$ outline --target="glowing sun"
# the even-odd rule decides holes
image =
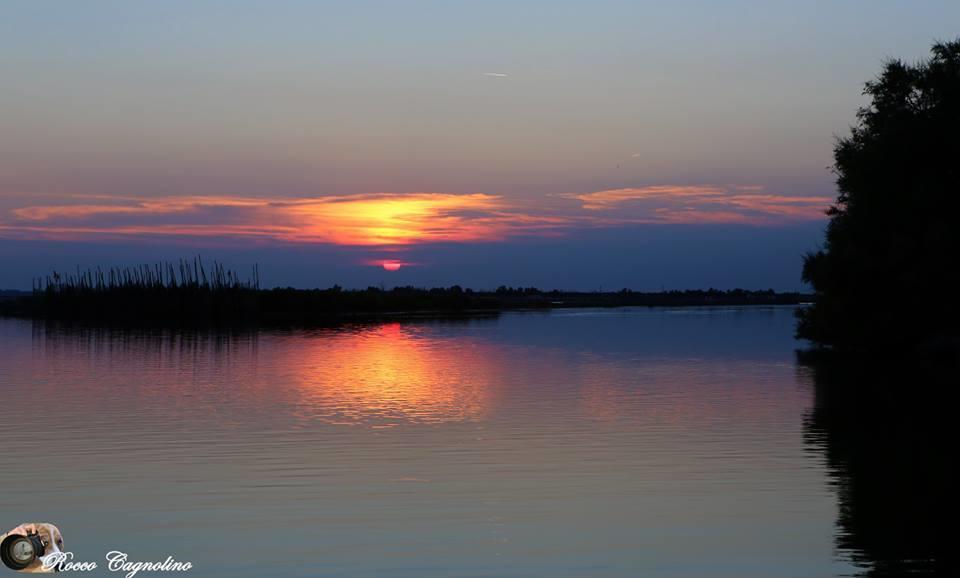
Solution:
[[[403,263],[399,261],[383,261],[382,264],[383,269],[387,271],[396,271],[400,270],[403,265]]]

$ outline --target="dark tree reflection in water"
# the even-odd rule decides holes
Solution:
[[[896,577],[908,575],[951,576],[956,568],[952,535],[956,488],[953,403],[947,403],[959,376],[956,367],[950,368],[862,361],[812,360],[800,358],[811,369],[816,402],[805,422],[806,442],[824,452],[838,495],[837,548],[848,553],[869,577]]]

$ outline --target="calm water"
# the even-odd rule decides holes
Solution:
[[[403,322],[309,331],[232,334],[55,330],[21,321],[0,320],[0,436],[0,523],[4,530],[26,520],[57,522],[77,559],[101,560],[106,550],[121,549],[140,561],[173,557],[194,562],[198,576],[352,576],[805,577],[855,574],[869,565],[853,546],[844,547],[838,517],[838,474],[824,450],[826,436],[811,422],[815,389],[808,371],[795,363],[792,308],[595,310],[518,313],[462,322]]]

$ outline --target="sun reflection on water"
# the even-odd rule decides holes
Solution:
[[[305,340],[296,353],[302,359],[290,361],[298,367],[293,376],[298,397],[296,413],[302,419],[317,419],[333,423],[370,424],[376,427],[388,427],[402,423],[439,423],[480,419],[488,412],[498,372],[494,348],[479,341],[467,339],[453,341],[432,339],[417,328],[390,322],[350,334],[338,333],[325,338]]]

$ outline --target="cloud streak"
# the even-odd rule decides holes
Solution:
[[[828,196],[791,196],[766,193],[761,186],[673,186],[665,185],[634,188],[612,189],[580,194],[565,194],[560,197],[580,201],[584,210],[601,213],[614,211],[627,215],[626,220],[634,222],[692,223],[728,222],[766,224],[794,220],[809,220],[823,218],[825,210],[833,200]]]
[[[543,200],[509,200],[500,195],[439,193],[373,194],[285,198],[222,196],[65,198],[58,202],[13,207],[0,215],[0,237],[40,239],[106,239],[159,236],[204,239],[244,239],[303,244],[325,244],[364,247],[398,247],[435,243],[496,242],[519,236],[558,236],[576,229],[647,224],[701,224],[732,223],[766,225],[824,218],[823,212],[832,200],[827,197],[777,195],[756,186],[681,186],[665,185],[552,195]]]

